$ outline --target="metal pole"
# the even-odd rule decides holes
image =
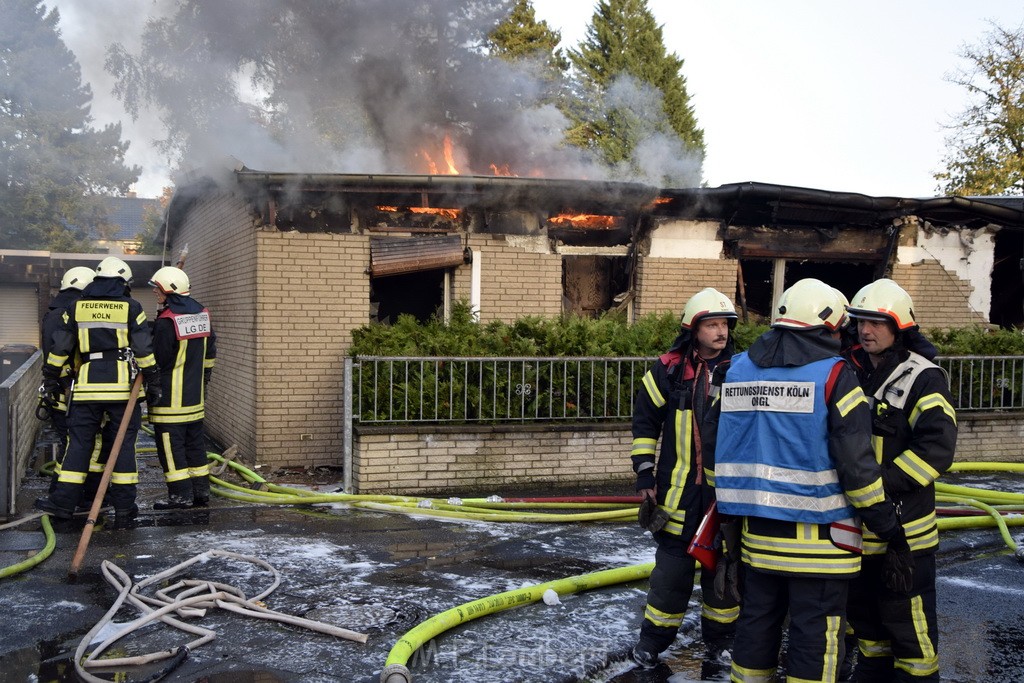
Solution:
[[[344,361],[343,386],[343,460],[344,476],[343,481],[344,491],[347,495],[352,493],[353,441],[353,409],[352,405],[353,391],[353,371],[354,365],[352,356],[346,356]]]

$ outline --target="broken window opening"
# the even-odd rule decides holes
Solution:
[[[371,278],[370,299],[370,320],[384,324],[394,324],[401,314],[413,315],[419,323],[425,323],[435,316],[444,316],[450,303],[444,284],[449,281],[443,268],[383,277]]]
[[[839,290],[849,299],[862,287],[875,279],[875,265],[870,263],[859,263],[828,261],[806,261],[785,261],[784,281],[780,291],[805,278],[816,278]],[[742,272],[745,298],[740,296],[738,286],[735,301],[742,317],[745,308],[749,322],[770,324],[774,305],[774,271],[778,260],[752,259],[740,259],[740,267]]]
[[[625,256],[574,255],[562,257],[562,314],[595,318],[617,306],[616,296],[627,292],[629,287],[629,279],[627,270],[628,260]]]
[[[1015,230],[1001,229],[994,235],[994,260],[991,281],[991,302],[989,314],[990,322],[1002,328],[1011,329],[1024,327],[1024,232]]]

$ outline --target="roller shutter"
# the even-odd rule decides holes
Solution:
[[[13,284],[1,284],[0,289],[0,347],[9,344],[30,344],[37,347],[40,345],[39,332],[40,321],[37,285]]]
[[[422,271],[456,267],[464,263],[464,253],[461,236],[456,235],[439,237],[374,237],[370,239],[371,276],[375,278]]]

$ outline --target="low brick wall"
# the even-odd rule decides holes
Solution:
[[[508,490],[526,486],[548,485],[559,488],[633,481],[630,459],[631,437],[629,427],[620,423],[601,425],[542,425],[474,426],[415,428],[407,427],[361,427],[356,430],[353,452],[353,485],[358,493],[407,494],[452,493],[505,494]]]
[[[981,461],[1024,462],[1024,414],[1012,412],[960,413],[958,417],[959,434],[956,456],[956,461]]]
[[[352,482],[357,493],[402,494],[505,494],[515,488],[547,485],[561,490],[574,486],[592,486],[634,481],[630,465],[631,434],[628,424],[597,424],[430,427],[360,427],[355,431]],[[963,414],[958,415],[959,433],[956,461],[1024,461],[1024,414],[1012,413]]]

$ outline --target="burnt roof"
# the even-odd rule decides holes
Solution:
[[[972,228],[995,224],[1014,229],[1024,229],[1024,197],[944,197],[926,198],[876,197],[867,195],[752,182],[709,188],[665,189],[659,195],[669,201],[656,204],[653,214],[707,220],[718,220],[730,225],[782,227],[871,226],[887,225],[897,218],[913,215],[937,225],[958,225]]]

